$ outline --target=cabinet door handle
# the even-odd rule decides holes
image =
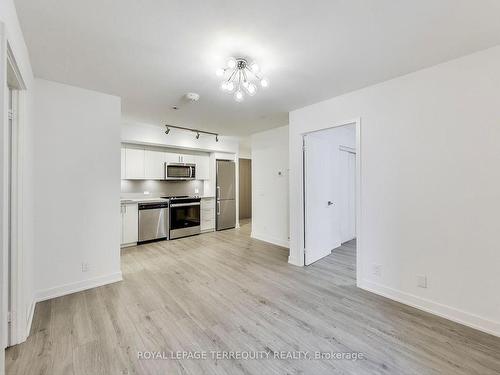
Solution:
[[[220,215],[220,202],[217,202],[217,215]]]

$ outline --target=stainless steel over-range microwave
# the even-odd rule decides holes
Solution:
[[[165,163],[165,180],[192,180],[196,178],[196,164],[176,163]]]

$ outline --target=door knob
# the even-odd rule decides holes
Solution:
[[[328,206],[330,206],[334,204],[332,201],[328,201]]]

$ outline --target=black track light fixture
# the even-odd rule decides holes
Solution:
[[[200,134],[205,134],[215,136],[215,139],[217,143],[220,139],[218,138],[219,134],[211,132],[195,129],[171,125],[166,124],[165,127],[166,127],[165,134],[169,134],[171,128],[176,129],[178,129],[192,132],[196,133],[195,139],[199,139],[200,138]]]

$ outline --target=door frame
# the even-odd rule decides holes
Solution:
[[[29,333],[27,329],[30,325],[31,311],[27,311],[26,307],[23,241],[23,169],[24,139],[26,96],[26,85],[17,63],[12,49],[4,33],[1,37],[1,65],[6,68],[1,70],[5,74],[0,80],[3,92],[2,135],[9,135],[9,111],[8,104],[9,86],[12,86],[12,133],[10,139],[2,139],[2,145],[10,144],[12,158],[11,165],[8,165],[9,161],[4,161],[1,169],[3,198],[2,211],[2,236],[10,235],[10,245],[7,238],[2,243],[2,265],[4,285],[2,289],[3,298],[2,315],[2,331],[6,328],[4,346],[11,346],[25,341]],[[9,176],[9,170],[5,170],[4,167],[11,168]],[[9,202],[10,198],[10,216],[9,213]],[[10,227],[10,233],[7,232]]]
[[[306,182],[306,166],[304,162],[304,139],[306,135],[347,125],[355,125],[356,137],[356,223],[356,237],[357,241],[356,252],[356,272],[357,276],[361,274],[362,266],[361,258],[362,250],[362,212],[361,208],[362,174],[361,157],[362,153],[361,136],[361,118],[355,118],[357,119],[338,123],[333,125],[307,132],[301,133],[302,143],[302,194],[299,195],[299,204],[302,210],[301,215],[302,220],[301,227],[302,226],[300,244],[300,258],[303,262],[302,265],[305,265],[305,244],[306,224],[305,220],[306,210],[305,188]],[[359,286],[359,277],[357,277],[357,283]]]
[[[354,155],[355,161],[355,165],[356,163],[356,149],[347,146],[341,145],[339,147],[339,151],[342,153],[349,155]],[[354,231],[355,232],[355,236],[346,241],[342,238],[341,239],[342,243],[348,242],[356,238],[356,227]],[[356,191],[354,191],[354,200],[356,204]],[[356,190],[356,186],[355,185],[354,190]],[[355,182],[356,180],[356,175],[355,177]],[[356,217],[356,212],[354,213]],[[341,237],[342,237],[342,233],[341,232]],[[354,225],[356,226],[356,222]],[[356,206],[355,209],[356,210]]]

